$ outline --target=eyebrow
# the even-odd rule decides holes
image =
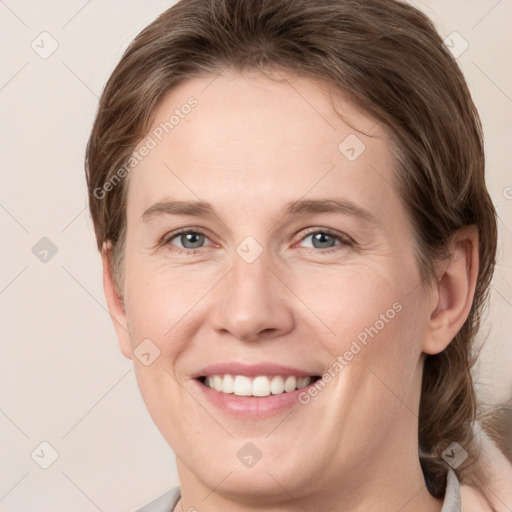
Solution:
[[[377,218],[369,211],[351,202],[344,199],[332,198],[324,199],[302,199],[289,202],[284,206],[282,216],[298,216],[319,213],[340,213],[360,218],[362,220],[369,223],[377,223]],[[189,201],[167,200],[156,203],[143,212],[141,218],[145,222],[156,216],[165,215],[211,216],[217,216],[215,210],[211,204],[205,201]]]
[[[202,216],[212,215],[214,211],[213,207],[208,203],[204,201],[184,201],[170,200],[168,201],[163,201],[156,203],[146,210],[144,212],[141,217],[144,222],[145,222],[156,216],[167,214],[168,215],[177,215]]]

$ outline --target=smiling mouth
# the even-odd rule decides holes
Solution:
[[[250,377],[243,375],[235,375],[225,374],[199,377],[198,379],[204,386],[224,394],[230,394],[245,397],[264,397],[272,395],[277,395],[285,393],[290,393],[308,386],[320,379],[320,376],[309,376],[301,377],[272,375],[274,376],[259,375],[261,376]]]

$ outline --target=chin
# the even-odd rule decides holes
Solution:
[[[297,482],[291,480],[292,467],[289,474],[283,474],[282,469],[279,475],[262,466],[258,471],[256,467],[232,470],[233,472],[229,475],[229,469],[224,473],[225,479],[219,487],[219,481],[212,478],[212,473],[208,472],[208,480],[207,485],[212,489],[216,488],[216,493],[221,493],[228,498],[239,503],[246,503],[248,506],[278,504],[287,497],[282,494],[290,493],[295,496],[297,493]]]

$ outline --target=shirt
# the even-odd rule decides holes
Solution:
[[[461,502],[460,485],[457,477],[454,471],[450,467],[448,470],[446,490],[441,512],[461,512]],[[179,486],[177,486],[155,500],[152,501],[136,511],[137,512],[172,512],[179,500],[181,495]]]

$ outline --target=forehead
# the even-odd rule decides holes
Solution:
[[[198,77],[185,81],[170,91],[159,106],[152,125],[136,152],[146,145],[151,148],[129,174],[128,207],[141,213],[155,202],[171,195],[184,199],[204,198],[214,203],[218,200],[250,209],[279,202],[286,202],[307,194],[311,198],[338,190],[350,200],[376,204],[384,211],[392,194],[396,195],[392,185],[393,162],[386,130],[370,116],[354,106],[339,90],[322,82],[282,74],[286,82],[280,83],[261,74],[243,75],[226,72],[219,76]]]

